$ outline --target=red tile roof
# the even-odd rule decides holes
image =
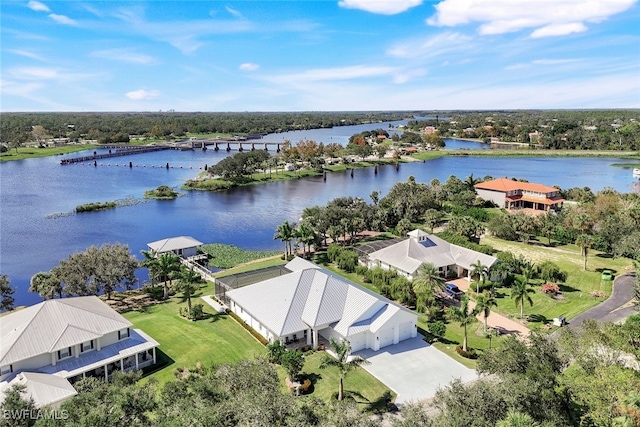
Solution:
[[[474,187],[478,189],[490,190],[504,192],[520,190],[525,190],[542,193],[549,193],[558,191],[556,188],[534,183],[515,181],[505,178],[496,179],[477,184]]]

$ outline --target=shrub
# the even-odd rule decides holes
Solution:
[[[358,275],[367,276],[367,279],[369,279],[369,277],[367,275],[368,269],[366,266],[362,265],[357,265],[355,269],[355,271]]]
[[[429,332],[436,336],[441,337],[445,335],[446,329],[446,325],[441,321],[436,321],[428,324],[428,328]]]
[[[556,295],[560,290],[558,285],[554,283],[546,283],[541,286],[541,292],[548,295]]]
[[[561,270],[556,264],[551,261],[543,261],[538,267],[539,273],[539,277],[543,280],[548,281],[552,281],[565,282],[567,275],[567,273]]]
[[[115,208],[117,206],[116,202],[93,202],[95,203],[90,203],[76,206],[75,211],[78,213],[95,211],[99,210],[103,210]]]
[[[330,262],[335,262],[344,249],[340,246],[338,244],[332,243],[328,245],[327,252],[327,258],[328,258]]]
[[[247,324],[235,313],[229,309],[227,309],[226,312],[229,315],[235,320],[253,336],[262,344],[266,346],[268,344],[268,340],[263,336],[256,331]]]
[[[466,351],[463,350],[461,345],[457,345],[459,346],[456,346],[456,352],[461,356],[465,358],[471,359],[475,359],[479,358],[477,353],[474,349],[470,349]]]
[[[191,311],[189,311],[187,307],[179,307],[179,316],[183,317],[192,321],[195,321],[203,318],[204,313],[202,304],[196,304],[192,306]]]
[[[286,345],[282,344],[280,340],[276,340],[274,343],[270,343],[266,345],[268,352],[267,358],[270,363],[281,364],[282,358],[286,350]]]
[[[355,270],[358,265],[358,256],[356,252],[351,250],[343,250],[338,257],[336,261],[339,268],[347,272],[351,273]]]

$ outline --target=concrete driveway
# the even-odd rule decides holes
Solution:
[[[469,369],[424,341],[419,333],[418,336],[384,348],[376,352],[369,349],[355,353],[365,358],[372,363],[362,366],[397,394],[396,403],[399,407],[405,403],[432,398],[435,394],[436,390],[449,384],[452,379],[459,378],[465,383],[478,378],[475,370]]]

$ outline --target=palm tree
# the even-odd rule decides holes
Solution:
[[[497,301],[493,294],[488,292],[484,292],[476,296],[476,305],[474,310],[474,314],[482,313],[484,317],[484,332],[487,333],[487,319],[491,312],[491,307],[497,307]]]
[[[429,209],[424,213],[423,217],[425,221],[425,224],[430,227],[430,232],[433,233],[434,227],[442,220],[442,216],[441,212],[435,209]]]
[[[464,337],[463,341],[462,350],[466,352],[467,350],[467,326],[473,323],[477,320],[473,312],[469,312],[469,300],[467,296],[465,296],[461,299],[460,308],[453,306],[448,309],[447,313],[451,320],[458,322],[464,329]]]
[[[427,302],[435,301],[436,293],[444,290],[446,280],[440,276],[438,268],[433,263],[423,263],[418,270],[417,274],[412,281],[413,290],[417,297],[417,309],[427,309]]]
[[[293,240],[294,236],[295,223],[293,224],[289,223],[289,221],[285,221],[280,225],[278,226],[276,232],[274,236],[274,240],[281,240],[285,245],[285,260],[291,252],[291,246],[290,242]]]
[[[334,366],[338,369],[339,375],[339,382],[338,399],[339,401],[343,400],[344,395],[343,380],[349,372],[359,366],[370,363],[365,359],[358,355],[350,357],[351,347],[349,341],[345,340],[339,341],[332,337],[330,340],[330,345],[336,355],[335,358],[325,353],[322,358],[319,367],[323,369],[330,366]]]
[[[475,191],[475,185],[480,182],[481,182],[481,179],[475,178],[474,179],[473,174],[469,175],[471,176],[466,177],[464,183],[470,191]]]
[[[489,268],[483,265],[481,261],[477,259],[477,262],[471,266],[470,274],[473,279],[474,277],[480,286],[481,287],[475,288],[478,290],[483,287],[485,283],[489,276]]]
[[[171,278],[172,274],[180,270],[180,263],[179,259],[176,255],[171,252],[165,252],[158,257],[155,266],[157,275],[163,282],[163,299],[168,299],[169,295],[169,291],[168,282]]]
[[[307,222],[303,220],[294,231],[294,236],[302,243],[303,249],[303,255],[306,259],[306,249],[308,245],[310,253],[311,249],[311,244],[315,241],[316,237],[315,231],[311,225]]]
[[[198,285],[202,282],[202,278],[200,274],[193,270],[185,266],[181,266],[179,273],[177,276],[178,280],[177,290],[181,291],[184,295],[187,300],[188,313],[191,313],[191,297],[197,290],[199,286]]]
[[[575,244],[580,247],[581,251],[581,255],[583,256],[584,263],[583,267],[586,272],[587,268],[587,263],[588,251],[593,245],[593,239],[591,235],[585,234],[580,234],[577,238]]]
[[[528,414],[514,411],[509,411],[505,419],[499,421],[496,425],[496,427],[539,427],[539,424],[532,419]]]
[[[151,287],[153,290],[158,279],[158,274],[157,269],[158,259],[157,254],[154,250],[148,251],[142,250],[141,252],[145,259],[139,264],[142,266],[147,268],[149,272],[149,277],[151,282]]]
[[[535,291],[529,287],[528,280],[526,280],[526,276],[522,278],[517,278],[511,292],[511,298],[515,300],[516,308],[519,304],[520,308],[520,318],[523,319],[524,317],[524,305],[525,301],[529,302],[530,306],[533,306],[533,301],[529,295]]]

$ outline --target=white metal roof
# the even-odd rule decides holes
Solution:
[[[2,317],[0,324],[0,336],[2,340],[0,348],[0,365],[5,366],[12,363],[88,341],[112,332],[124,329],[131,326],[130,322],[95,296],[78,297],[48,300]]]
[[[4,392],[9,390],[15,384],[25,385],[24,396],[33,398],[34,402],[37,407],[42,407],[46,405],[54,405],[73,396],[77,395],[76,391],[67,379],[49,374],[32,372],[21,372],[14,377],[10,382],[3,381],[0,385],[0,404],[5,398]]]
[[[492,265],[497,261],[495,257],[452,244],[434,235],[428,235],[420,243],[413,237],[369,254],[369,260],[377,260],[413,275],[423,263],[431,263],[438,267],[445,267],[451,265],[457,265],[469,270],[478,260],[484,265],[488,267]]]
[[[161,253],[184,249],[196,247],[202,245],[203,243],[189,236],[180,236],[178,237],[168,238],[152,242],[147,244],[149,248],[157,253]]]
[[[389,319],[393,313],[403,311],[417,317],[415,313],[371,291],[332,273],[312,263],[299,261],[293,264],[288,263],[286,268],[314,266],[227,292],[227,296],[277,336],[283,336],[312,327],[317,328],[332,324],[336,331],[347,338],[363,328],[349,329],[360,321],[360,326],[367,325],[367,329],[375,332],[385,322],[376,319]]]

